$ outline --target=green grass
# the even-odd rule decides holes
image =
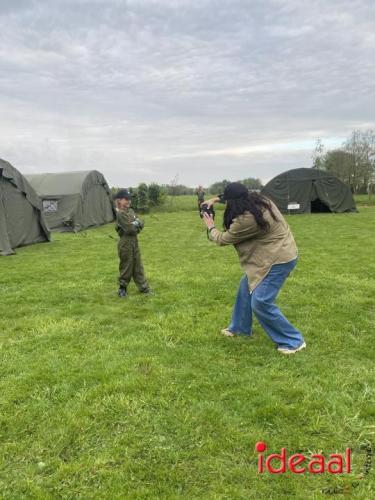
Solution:
[[[332,486],[343,488],[351,498],[371,498],[375,484],[373,472],[358,481],[364,460],[360,444],[374,440],[374,418],[375,232],[375,208],[362,208],[359,214],[296,216],[288,217],[300,250],[300,262],[280,294],[279,303],[286,315],[302,330],[309,347],[291,358],[280,355],[256,323],[254,340],[223,338],[218,332],[227,325],[241,272],[234,249],[217,247],[208,241],[193,206],[192,210],[146,216],[146,228],[140,237],[144,264],[156,296],[147,298],[139,295],[132,284],[127,301],[116,298],[117,258],[113,224],[81,234],[55,234],[53,243],[20,248],[15,256],[0,258],[0,442],[0,497],[5,499],[150,498],[257,499],[330,498],[321,491]],[[271,453],[285,446],[289,452],[343,452],[348,445],[354,449],[353,472],[350,476],[272,475],[257,473],[255,442],[265,440]]]
[[[372,194],[370,198],[367,194],[363,194],[365,195],[354,195],[354,197],[357,207],[360,208],[363,206],[375,206],[375,194]]]
[[[166,212],[170,212],[191,211],[197,208],[197,196],[191,195],[185,195],[183,196],[166,196],[163,205],[154,209],[159,211]]]
[[[166,196],[164,203],[160,206],[156,207],[152,209],[152,213],[157,212],[171,212],[192,211],[197,210],[197,196],[193,195],[183,195],[181,196]],[[217,204],[214,209],[219,211],[224,209],[224,204]],[[206,194],[206,199],[208,199],[215,196],[215,195]]]

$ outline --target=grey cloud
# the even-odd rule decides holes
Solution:
[[[200,2],[180,0],[78,1],[26,2],[1,2],[0,19],[3,27],[0,37],[0,93],[3,118],[0,127],[2,149],[0,155],[28,169],[43,170],[93,167],[108,171],[113,183],[138,182],[146,177],[166,181],[177,173],[188,182],[197,183],[203,174],[208,181],[223,177],[227,168],[246,177],[250,163],[257,177],[266,178],[285,166],[309,166],[311,151],[259,151],[240,156],[227,153],[242,147],[250,151],[257,145],[313,141],[317,136],[343,139],[353,129],[374,124],[373,82],[375,78],[373,62],[375,39],[373,34],[374,6],[372,1],[317,1],[305,5],[299,1],[204,0]],[[214,150],[227,152],[208,156],[203,152]],[[204,168],[193,169],[191,157]]]

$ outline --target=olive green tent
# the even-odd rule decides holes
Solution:
[[[50,240],[50,235],[45,222],[42,211],[41,201],[34,190],[27,181],[24,176],[9,163],[0,158],[0,255],[10,255],[15,253],[14,249],[18,247]]]
[[[79,171],[59,173],[49,173],[28,175],[27,178],[42,200],[44,213],[49,228],[54,230],[75,232],[108,223],[114,220],[114,210],[110,190],[104,177],[100,172],[93,170],[91,171]]]
[[[275,177],[264,186],[261,193],[273,200],[280,210],[285,213],[339,212],[355,212],[356,208],[352,193],[349,187],[336,177],[330,173],[316,169],[310,168],[301,168],[287,171]]]

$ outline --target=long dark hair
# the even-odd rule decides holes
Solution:
[[[248,193],[248,196],[237,199],[227,199],[224,215],[224,227],[227,231],[235,218],[249,211],[254,217],[258,226],[262,230],[267,231],[271,228],[269,222],[264,219],[264,211],[268,210],[275,221],[278,220],[272,209],[270,201],[265,197],[257,193]]]

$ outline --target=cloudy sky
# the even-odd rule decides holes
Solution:
[[[375,128],[375,1],[366,0],[198,0],[0,0],[0,156],[25,173],[93,169],[102,171],[111,185],[130,186],[142,181],[167,183],[178,176],[178,181],[187,185],[208,184],[224,178],[235,180],[252,176],[267,180],[286,169],[311,165],[311,155],[318,136],[328,148],[339,146],[354,129]]]

